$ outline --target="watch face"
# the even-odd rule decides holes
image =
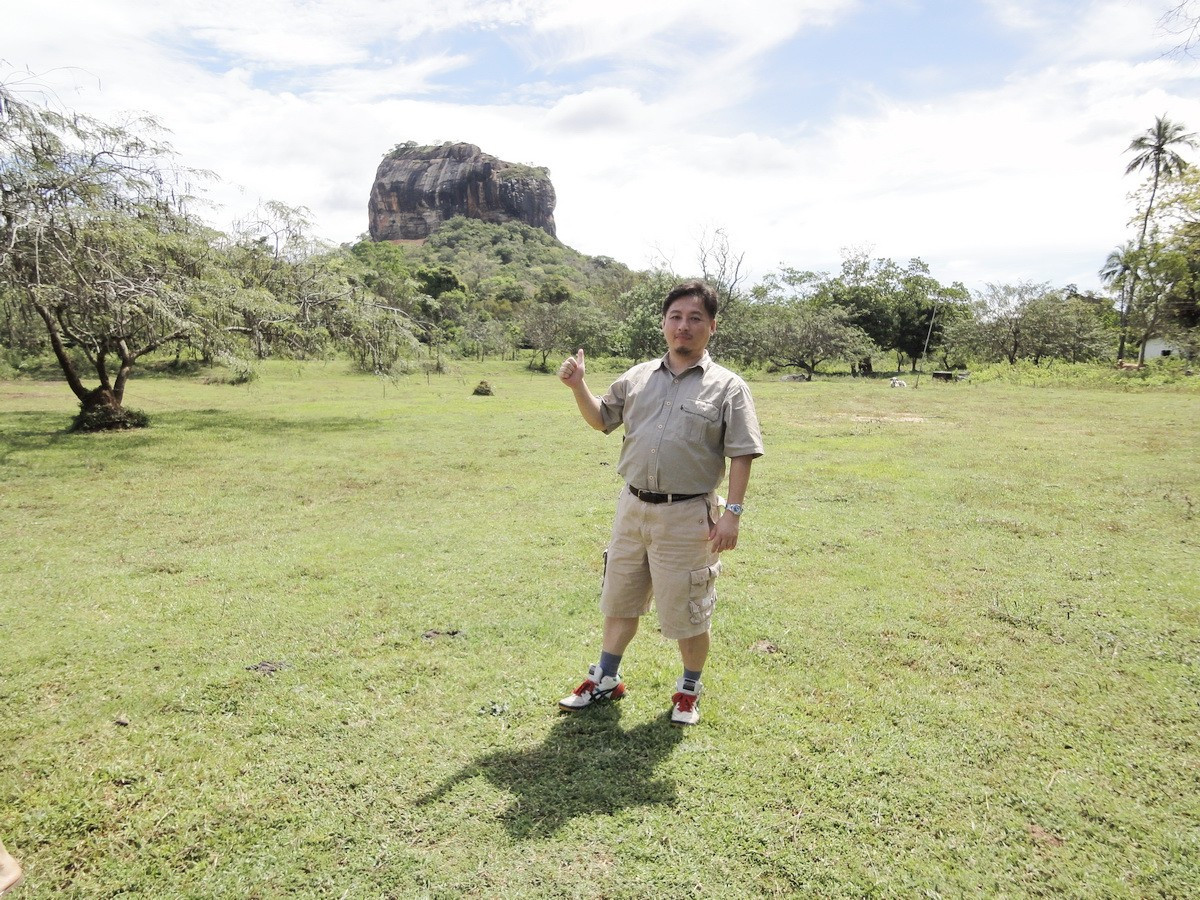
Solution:
[[[729,512],[735,515],[741,515],[743,511],[743,506],[740,504],[727,504],[726,509]]]

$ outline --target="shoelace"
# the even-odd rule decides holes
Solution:
[[[598,687],[597,683],[589,679],[583,682],[573,693],[577,696],[580,696],[594,691]]]
[[[689,712],[693,711],[698,697],[697,695],[678,692],[672,696],[673,703],[678,706],[680,712]]]

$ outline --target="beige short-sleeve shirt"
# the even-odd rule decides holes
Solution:
[[[624,423],[625,431],[617,469],[627,483],[639,489],[660,493],[700,494],[715,490],[725,476],[725,458],[763,455],[763,442],[750,389],[740,376],[714,363],[706,350],[697,364],[677,377],[670,370],[665,357],[634,366],[617,379],[600,401],[606,434]]]

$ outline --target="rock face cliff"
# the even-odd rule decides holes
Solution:
[[[510,163],[482,152],[478,146],[466,143],[420,146],[410,143],[399,146],[380,162],[369,200],[369,234],[376,241],[425,238],[444,221],[458,214],[494,223],[520,221],[555,235],[554,210],[556,197],[546,169]]]

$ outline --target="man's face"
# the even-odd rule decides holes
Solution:
[[[686,358],[699,358],[717,328],[716,320],[709,316],[701,298],[688,295],[674,301],[668,309],[663,321],[662,329],[668,347],[675,355]]]

